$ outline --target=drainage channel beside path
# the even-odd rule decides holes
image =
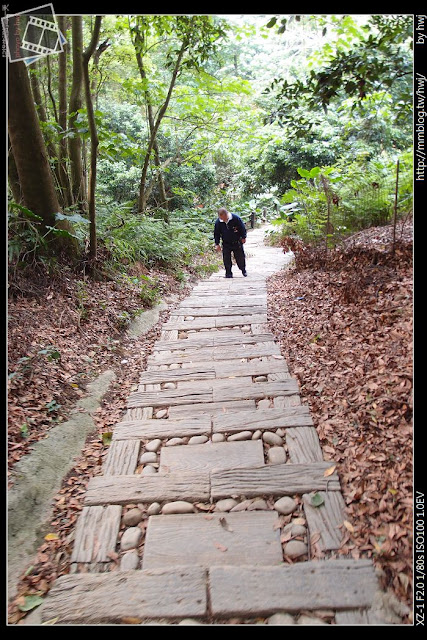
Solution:
[[[338,468],[330,461],[325,461],[308,407],[301,403],[297,380],[292,377],[272,333],[268,331],[266,278],[284,267],[289,257],[280,249],[264,245],[264,228],[250,232],[246,246],[248,277],[244,278],[234,266],[234,278],[225,280],[223,270],[196,285],[189,296],[171,313],[140,377],[138,389],[129,395],[126,415],[115,427],[102,474],[89,481],[82,510],[76,526],[70,573],[57,579],[38,613],[41,622],[55,624],[250,624],[264,621],[270,624],[384,624],[391,621],[380,607],[384,599],[371,560],[337,557],[343,536],[344,506]]]

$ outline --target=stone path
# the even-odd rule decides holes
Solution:
[[[331,557],[340,546],[343,533],[344,506],[338,473],[332,461],[325,461],[308,408],[301,404],[297,381],[293,378],[267,325],[266,277],[284,266],[286,258],[281,250],[263,244],[264,230],[250,232],[246,247],[249,276],[245,280],[234,266],[234,279],[225,279],[222,271],[195,286],[192,292],[170,316],[140,378],[139,388],[129,396],[127,413],[115,429],[102,474],[89,481],[83,509],[76,526],[71,572],[56,581],[42,608],[42,620],[65,624],[141,624],[160,620],[167,623],[218,624],[233,622],[249,623],[267,617],[270,624],[377,624],[377,615],[371,607],[379,587],[371,561]],[[319,548],[326,556],[320,560],[312,557]]]

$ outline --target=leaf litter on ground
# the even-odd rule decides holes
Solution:
[[[268,315],[270,328],[278,340],[292,375],[298,378],[302,402],[309,405],[325,459],[337,465],[346,506],[343,544],[338,554],[371,558],[381,573],[383,586],[391,590],[399,600],[411,607],[413,560],[412,556],[413,462],[412,439],[412,317],[413,311],[412,224],[407,222],[398,228],[394,255],[391,250],[392,228],[388,226],[361,231],[327,254],[322,250],[309,248],[294,240],[295,267],[271,276],[268,282]],[[284,251],[290,248],[289,242],[284,242]],[[318,548],[314,556],[323,556]]]

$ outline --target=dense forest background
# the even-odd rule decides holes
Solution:
[[[17,62],[9,68],[10,121],[9,126],[9,260],[13,275],[41,263],[54,270],[58,256],[66,254],[89,272],[135,262],[177,269],[208,249],[217,208],[224,205],[248,220],[252,211],[273,218],[281,234],[296,234],[304,240],[332,245],[343,236],[373,224],[381,224],[412,209],[412,16],[388,15],[291,15],[287,16],[235,15],[221,16],[107,15],[58,17],[59,27],[68,41],[62,54],[47,56],[30,66]],[[398,191],[395,182],[399,160]]]

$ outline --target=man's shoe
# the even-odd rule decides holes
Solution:
[[[243,271],[242,274],[244,277],[247,277],[247,272],[245,271]]]
[[[227,274],[226,273],[225,278],[233,278],[233,275],[231,274]]]

